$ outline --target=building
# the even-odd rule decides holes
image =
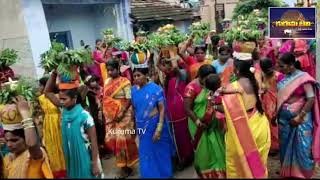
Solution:
[[[43,74],[43,69],[39,67],[40,55],[49,49],[51,44],[51,40],[55,38],[60,42],[64,43],[68,48],[77,48],[81,47],[81,41],[94,48],[96,38],[102,38],[101,32],[107,28],[111,28],[121,37],[128,40],[133,40],[132,29],[129,18],[130,6],[128,0],[0,0],[0,48],[12,48],[17,50],[21,58],[20,62],[12,67],[18,75],[34,77],[41,77]]]
[[[200,7],[200,11],[201,21],[210,23],[211,29],[216,29],[218,33],[222,31],[222,21],[226,19],[232,19],[233,11],[237,4],[238,4],[239,0],[202,0],[201,3]]]
[[[132,19],[134,32],[137,32],[139,29],[143,29],[145,31],[155,31],[161,26],[167,24],[173,24],[179,29],[184,32],[187,32],[189,27],[193,20],[197,19],[197,17],[194,13],[194,9],[181,7],[180,4],[173,0],[132,0],[131,5],[131,12],[130,16]]]

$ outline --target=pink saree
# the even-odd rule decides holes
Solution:
[[[193,147],[192,147],[190,134],[188,128],[188,120],[184,107],[183,93],[184,93],[186,86],[186,82],[182,81],[175,77],[174,77],[169,80],[168,84],[168,88],[166,96],[167,100],[168,109],[170,117],[170,120],[174,135],[174,139],[175,145],[177,149],[178,158],[181,163],[187,163],[192,161],[193,159]]]

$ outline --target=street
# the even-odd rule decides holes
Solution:
[[[280,166],[279,156],[271,157],[270,155],[268,161],[269,178],[280,178],[279,174]],[[106,160],[102,160],[103,164],[105,176],[105,178],[113,178],[115,177],[118,170],[117,169],[115,166],[115,159],[113,156],[113,158]],[[192,166],[190,166],[182,171],[178,172],[175,173],[174,178],[197,178],[197,176]],[[137,163],[136,168],[134,171],[134,175],[129,178],[130,179],[134,179],[139,178],[138,169],[138,165]],[[315,176],[312,178],[320,178],[320,170],[318,166]]]

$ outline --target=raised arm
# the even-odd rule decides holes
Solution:
[[[45,96],[56,106],[59,107],[61,107],[61,105],[60,101],[56,96],[54,92],[54,90],[56,82],[57,75],[56,71],[53,71],[51,74],[49,79],[46,84],[44,91]]]
[[[36,160],[41,159],[43,158],[43,154],[40,147],[39,137],[38,137],[35,126],[33,120],[33,118],[31,118],[31,109],[29,104],[23,97],[19,96],[15,99],[15,102],[17,106],[17,108],[23,120],[21,122],[24,129],[25,139],[26,144],[28,148],[28,150],[30,154],[31,159]]]
[[[183,43],[183,45],[179,48],[178,55],[185,61],[187,60],[188,56],[187,57],[186,52],[189,46],[190,47],[192,45],[193,39],[195,37],[191,36],[187,41]]]

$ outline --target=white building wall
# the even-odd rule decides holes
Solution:
[[[45,10],[46,16],[49,32],[54,32],[69,31],[71,32],[73,47],[76,48],[80,48],[80,40],[82,40],[93,48],[95,45],[95,40],[103,38],[102,31],[108,28],[112,28],[117,35],[123,37],[124,32],[118,32],[117,25],[117,11],[119,16],[119,8],[118,11],[114,4],[98,5],[63,5],[45,5]]]
[[[33,61],[33,57],[38,57],[31,54],[35,50],[34,37],[29,39],[28,35],[30,34],[30,30],[27,29],[25,21],[24,16],[29,14],[27,9],[26,12],[23,12],[23,5],[21,0],[0,0],[0,49],[5,48],[12,48],[18,51],[18,56],[20,57],[20,61],[19,61],[14,65],[12,67],[17,77],[18,75],[35,78],[41,76],[41,74],[36,74],[39,73],[39,68],[35,69],[38,65]]]
[[[102,31],[106,29],[107,28],[113,28],[114,32],[117,33],[117,32],[116,13],[114,5],[108,5],[104,6],[99,5],[95,6],[95,11],[93,15],[95,31],[95,37],[96,39],[100,38],[99,39],[103,38],[102,33]]]
[[[48,31],[45,17],[43,9],[41,0],[22,0],[22,4],[25,23],[27,28],[29,40],[31,46],[34,65],[36,72],[38,78],[42,76],[44,72],[44,70],[43,69],[39,67],[40,61],[40,55],[49,49],[51,45]]]
[[[76,48],[80,48],[80,40],[84,40],[85,44],[89,44],[92,47],[94,47],[95,39],[95,22],[91,11],[89,7],[85,5],[45,5],[45,10],[48,27],[50,33],[53,32],[70,31],[72,39],[73,47]]]

